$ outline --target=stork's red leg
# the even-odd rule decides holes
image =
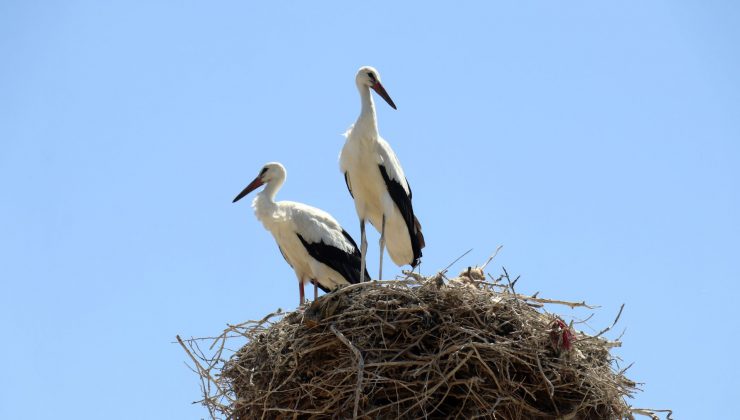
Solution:
[[[313,283],[314,287],[314,300],[315,302],[318,298],[318,283],[315,279]]]
[[[300,300],[300,304],[301,306],[304,302],[305,298],[304,288],[304,284],[303,281],[299,280],[299,288]]]

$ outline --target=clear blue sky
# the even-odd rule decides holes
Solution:
[[[353,75],[360,65],[376,66],[399,110],[378,103],[380,131],[398,153],[414,191],[415,207],[427,240],[421,271],[432,273],[474,248],[452,271],[483,262],[499,244],[505,247],[491,268],[522,275],[518,290],[556,298],[588,301],[603,307],[590,324],[596,330],[608,325],[622,303],[627,305],[615,335],[627,328],[618,355],[633,365],[630,377],[645,384],[634,405],[675,408],[678,418],[729,418],[737,413],[731,402],[740,397],[737,309],[740,245],[740,5],[733,1],[469,2],[451,7],[445,3],[349,2],[7,1],[0,3],[0,311],[1,360],[0,418],[180,419],[204,417],[207,411],[190,403],[200,397],[198,384],[173,336],[211,336],[229,323],[258,318],[277,308],[294,309],[298,299],[295,279],[271,238],[254,217],[248,202],[230,203],[266,161],[280,160],[288,168],[288,180],[278,198],[307,202],[330,212],[357,238],[359,227],[337,163],[344,132],[360,111]],[[371,274],[377,273],[377,232],[371,231],[369,257]],[[387,275],[401,273],[386,256]],[[580,314],[554,307],[565,316]]]

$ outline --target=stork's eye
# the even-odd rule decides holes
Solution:
[[[268,168],[266,167],[264,167],[261,171],[259,175],[260,176],[262,176],[267,172]]]
[[[375,75],[373,73],[369,72],[368,71],[368,76],[373,82],[376,81]]]

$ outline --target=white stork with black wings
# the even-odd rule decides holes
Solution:
[[[304,284],[311,281],[314,285],[314,300],[320,287],[324,292],[329,292],[344,284],[358,283],[362,277],[360,269],[361,265],[361,255],[355,242],[350,236],[331,215],[319,209],[300,203],[288,201],[274,201],[275,195],[286,179],[286,170],[280,163],[272,162],[265,165],[257,176],[232,202],[236,202],[261,185],[266,184],[266,188],[257,195],[252,204],[257,218],[274,237],[284,258],[295,271],[299,283],[300,303],[304,302]]]
[[[362,269],[364,273],[367,244],[365,230],[365,221],[369,220],[381,233],[379,279],[382,275],[384,245],[388,247],[388,252],[394,262],[400,266],[408,264],[414,267],[418,264],[422,254],[421,250],[425,245],[420,223],[415,216],[412,205],[412,193],[399,161],[389,144],[379,136],[374,102],[370,92],[371,88],[392,107],[397,108],[381,83],[379,74],[374,68],[366,66],[359,69],[355,80],[361,99],[361,112],[356,122],[346,134],[347,139],[340,155],[340,168],[344,175],[347,186],[354,200],[357,213],[360,220]]]

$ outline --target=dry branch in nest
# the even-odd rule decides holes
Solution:
[[[575,331],[559,318],[543,310],[543,305],[552,303],[588,307],[585,303],[551,300],[517,294],[507,274],[487,281],[482,269],[474,268],[447,282],[442,274],[429,278],[410,274],[405,280],[359,283],[326,295],[293,313],[273,313],[261,320],[231,326],[215,339],[178,340],[188,353],[202,382],[203,401],[213,418],[241,419],[256,418],[475,418],[526,419],[623,419],[638,414],[658,418],[654,410],[634,409],[625,402],[636,390],[636,384],[615,368],[616,363],[609,350],[621,343]],[[227,348],[239,339],[247,341],[240,349],[231,351]],[[205,352],[200,346],[210,340],[210,348]]]

